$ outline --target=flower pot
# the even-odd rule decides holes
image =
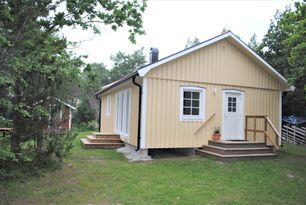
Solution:
[[[213,138],[214,141],[220,141],[221,135],[220,133],[214,133],[212,138]]]

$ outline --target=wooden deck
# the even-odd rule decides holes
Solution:
[[[121,140],[119,135],[112,133],[93,133],[93,135],[89,135],[85,138],[80,139],[81,144],[83,147],[84,148],[89,148],[108,149],[114,149],[125,146],[124,145],[124,144]]]
[[[208,145],[204,145],[203,147],[196,150],[196,154],[203,156],[210,156],[216,158],[217,160],[224,161],[229,161],[245,159],[259,159],[275,157],[278,155],[275,151],[274,153],[273,147],[269,146],[268,147],[265,143],[250,141],[213,141],[209,140]]]

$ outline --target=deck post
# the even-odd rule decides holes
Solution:
[[[267,130],[267,120],[265,116],[264,121],[264,132],[265,130],[264,136],[265,142],[267,145],[267,138],[266,134]]]
[[[245,140],[247,141],[248,140],[247,137],[248,121],[248,116],[245,116]]]
[[[256,141],[256,119],[257,119],[255,115],[254,117],[254,141]]]

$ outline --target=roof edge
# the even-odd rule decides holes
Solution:
[[[133,72],[119,79],[118,80],[111,83],[107,85],[103,86],[101,90],[95,93],[96,97],[97,96],[104,93],[105,92],[111,89],[112,88],[113,88],[122,83],[130,79],[134,76],[138,75],[138,72],[137,71],[133,71]]]
[[[199,49],[229,37],[233,38],[237,43],[245,49],[251,54],[270,71],[271,71],[272,76],[273,74],[277,79],[279,81],[287,87],[289,87],[287,80],[268,63],[262,58],[253,50],[248,46],[234,34],[230,31],[228,31],[224,33],[209,39],[197,45],[173,54],[166,57],[153,64],[151,64],[140,69],[138,71],[140,77],[143,77],[150,71],[154,68],[180,57]]]

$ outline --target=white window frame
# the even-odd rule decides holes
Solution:
[[[111,97],[109,94],[106,98],[106,116],[109,117],[111,116]]]
[[[180,121],[204,121],[205,117],[206,96],[206,92],[205,88],[192,86],[183,86],[181,87],[180,88]],[[183,111],[184,92],[184,91],[197,92],[199,92],[199,115],[185,115],[184,116]]]
[[[130,126],[131,106],[131,89],[126,89],[116,93],[115,98],[115,124],[114,128],[115,133],[119,134],[125,137],[127,137],[129,136]],[[120,116],[118,115],[118,111],[121,112]],[[127,108],[126,112],[122,111]],[[126,101],[127,97],[128,95],[128,101]]]

